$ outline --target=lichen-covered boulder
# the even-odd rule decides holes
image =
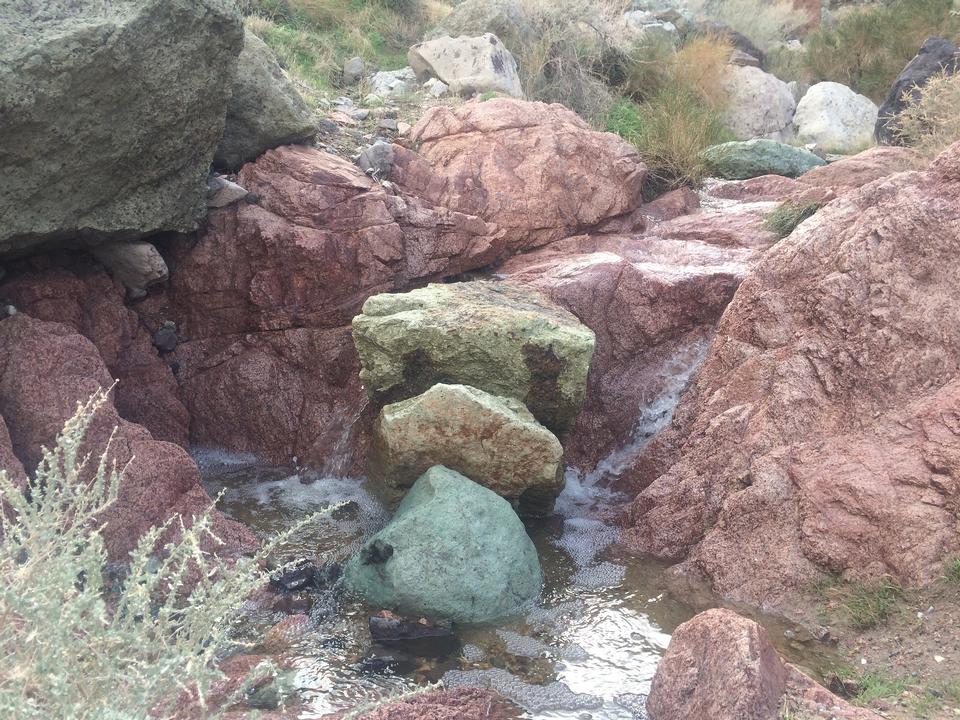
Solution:
[[[408,62],[421,81],[434,77],[447,84],[452,92],[462,95],[487,92],[500,92],[516,97],[523,96],[516,60],[495,34],[487,33],[476,37],[454,37],[445,36],[417,44],[410,48],[407,56]]]
[[[720,85],[728,98],[721,118],[737,138],[745,140],[759,137],[780,140],[788,140],[792,133],[791,125],[797,104],[788,85],[773,75],[756,67],[729,65]]]
[[[536,551],[521,522],[508,502],[490,490],[447,468],[435,466],[422,476],[404,498],[391,522],[364,544],[359,553],[346,564],[344,575],[348,590],[373,605],[404,613],[469,623],[489,621],[512,614],[537,597],[542,584],[542,575]]]
[[[407,488],[431,466],[440,464],[457,471],[506,498],[517,499],[529,492],[539,497],[556,495],[562,487],[560,462],[563,449],[556,437],[539,423],[521,402],[512,398],[498,397],[469,386],[437,384],[419,396],[384,407],[375,425],[370,460],[370,475],[396,487]]]
[[[708,148],[702,154],[708,165],[712,174],[720,178],[732,180],[742,180],[767,175],[777,175],[795,178],[816,167],[826,164],[824,160],[808,150],[767,139],[755,139],[753,140],[722,143]]]
[[[814,143],[831,152],[848,153],[860,151],[873,143],[873,134],[877,119],[878,108],[870,99],[839,83],[833,82],[821,82],[812,86],[798,103],[794,119],[798,141],[805,143]]]
[[[316,134],[316,127],[310,111],[292,84],[287,80],[270,48],[258,37],[249,31],[245,31],[243,49],[239,56],[233,93],[228,106],[223,135],[213,160],[217,166],[228,169],[237,169],[243,164],[256,158],[267,150],[281,145],[308,141]]]
[[[213,153],[221,136],[243,38],[241,18],[229,0],[122,0],[106,3],[47,0],[41,3],[4,3],[0,31],[0,254],[21,253],[41,243],[137,236],[159,231],[193,231],[206,211],[205,185]]]
[[[437,383],[460,383],[522,401],[541,424],[559,434],[566,430],[577,416],[584,400],[587,375],[595,343],[594,334],[573,316],[538,293],[509,283],[470,282],[450,284],[434,284],[407,293],[375,295],[364,302],[362,314],[353,318],[353,336],[362,364],[360,376],[369,395],[377,402],[394,402],[421,394]]]

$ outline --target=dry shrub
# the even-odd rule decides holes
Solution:
[[[953,0],[895,0],[890,4],[859,8],[851,8],[830,27],[823,27],[807,38],[805,57],[806,65],[813,81],[832,81],[844,84],[878,102],[882,102],[900,71],[914,56],[926,38],[933,35],[954,36],[958,29],[958,18],[952,14]]]
[[[759,48],[765,52],[786,40],[810,20],[805,14],[795,9],[791,0],[693,0],[687,4],[691,9],[726,25],[745,36]]]
[[[726,98],[720,89],[720,79],[725,71],[732,47],[727,41],[712,37],[699,37],[659,63],[657,73],[648,68],[643,69],[639,77],[635,74],[628,85],[630,97],[636,102],[624,99],[615,105],[608,116],[607,129],[620,135],[636,146],[650,171],[645,192],[648,198],[680,185],[697,185],[709,171],[701,153],[705,148],[734,138],[720,120]]]
[[[699,96],[712,108],[720,110],[726,101],[726,94],[723,89],[722,80],[728,70],[728,62],[734,47],[728,40],[714,36],[700,36],[695,38],[680,49],[673,58],[671,74],[674,82],[691,90]]]
[[[610,72],[611,66],[620,62],[619,51],[605,29],[617,15],[623,11],[624,3],[617,0],[609,2],[591,2],[587,0],[520,0],[520,10],[530,30],[527,37],[514,50],[525,92],[530,99],[562,103],[593,123],[602,121],[614,99],[604,79]]]
[[[909,105],[899,116],[897,122],[899,134],[907,145],[916,149],[924,158],[931,159],[951,145],[960,140],[960,75],[950,75],[938,74],[930,79],[926,85],[919,90],[919,99]]]

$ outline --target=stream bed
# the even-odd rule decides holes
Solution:
[[[554,720],[626,720],[645,717],[643,707],[656,666],[677,626],[704,608],[703,602],[668,594],[664,585],[662,565],[630,556],[614,545],[616,529],[599,518],[625,500],[604,486],[602,470],[585,478],[568,470],[565,490],[557,501],[554,515],[526,520],[527,529],[538,550],[546,583],[537,604],[520,616],[489,625],[455,628],[456,643],[431,657],[410,656],[373,644],[368,629],[368,617],[379,610],[342,595],[329,599],[323,612],[312,611],[315,629],[295,640],[286,656],[295,665],[295,685],[305,704],[300,718],[317,718],[441,681],[447,687],[471,685],[494,688],[526,710],[524,717]],[[389,501],[368,480],[325,477],[308,471],[259,466],[253,458],[212,452],[196,453],[208,492],[221,495],[220,508],[265,537],[290,526],[306,515],[342,503],[336,512],[322,516],[292,539],[285,551],[293,558],[345,561],[368,536],[387,523]],[[786,641],[780,620],[763,618],[775,642],[788,659],[815,670],[829,662],[829,649],[816,643],[803,645]],[[283,616],[267,613],[253,620],[263,631]]]

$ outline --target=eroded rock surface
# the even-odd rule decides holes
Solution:
[[[666,654],[658,666],[646,707],[650,720],[675,720],[681,718],[720,720],[774,720],[789,711],[791,717],[830,717],[839,720],[879,720],[880,716],[867,709],[854,706],[835,696],[791,665],[785,664],[777,654],[766,631],[757,623],[726,609],[713,609],[701,613],[678,627],[671,638]]]
[[[410,138],[418,153],[398,147],[390,179],[396,181],[405,191],[452,210],[482,217],[500,228],[509,249],[516,251],[547,244],[638,208],[641,203],[641,187],[647,172],[635,149],[616,135],[594,131],[577,114],[560,105],[494,98],[484,102],[469,102],[457,107],[440,106],[429,109],[412,130]]]
[[[834,201],[769,251],[742,286],[721,321],[716,339],[693,387],[682,400],[672,425],[648,449],[657,462],[640,463],[637,482],[648,485],[633,503],[625,538],[637,549],[681,564],[677,571],[704,576],[721,595],[774,608],[787,601],[790,590],[827,572],[866,582],[887,574],[906,585],[921,585],[939,576],[945,559],[960,551],[957,520],[960,503],[960,456],[957,452],[960,429],[960,334],[952,299],[960,274],[955,258],[960,245],[960,147],[949,148],[926,172],[901,173],[876,182]]]
[[[0,84],[4,109],[0,138],[0,254],[25,251],[43,243],[142,235],[163,230],[192,231],[205,213],[204,188],[210,162],[221,135],[243,36],[241,19],[232,4],[222,0],[79,3],[68,0],[51,0],[41,3],[7,3],[0,33]]]
[[[65,421],[98,389],[110,387],[112,379],[94,344],[66,324],[41,320],[19,313],[0,322],[0,413],[6,422],[13,450],[25,468],[34,468],[41,459],[43,446],[52,446]],[[110,458],[126,470],[116,502],[104,512],[102,533],[110,561],[124,561],[143,532],[179,512],[188,522],[191,516],[204,512],[213,502],[200,485],[199,470],[182,447],[154,439],[144,427],[121,418],[112,402],[100,407],[86,436],[84,450],[99,458],[115,428],[116,432],[110,444]],[[225,543],[218,551],[227,553],[256,548],[256,540],[248,529],[216,512],[214,530]]]

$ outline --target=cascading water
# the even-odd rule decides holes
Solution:
[[[313,613],[314,628],[296,641],[291,649],[299,694],[306,704],[302,718],[315,718],[442,680],[446,686],[477,685],[495,689],[524,708],[526,717],[559,720],[644,718],[643,705],[654,671],[674,628],[698,610],[664,592],[661,566],[626,556],[615,545],[617,530],[603,519],[629,499],[609,488],[610,481],[635,457],[654,434],[668,424],[682,392],[707,352],[708,339],[689,345],[663,363],[656,381],[657,393],[639,413],[630,444],[610,454],[588,474],[569,469],[553,515],[528,522],[528,530],[540,554],[546,584],[538,604],[524,615],[491,625],[455,628],[460,648],[437,658],[411,657],[373,644],[367,628],[367,617],[380,608],[369,608],[334,591],[316,603]],[[305,515],[339,503],[338,511],[323,517],[293,541],[289,555],[343,561],[386,522],[388,515],[380,490],[367,481],[339,477],[346,464],[337,459],[331,468],[341,473],[315,473],[257,466],[251,457],[199,451],[196,455],[210,493],[222,493],[223,510],[266,534],[288,527]],[[254,611],[250,617],[263,628],[281,619],[277,613]],[[349,442],[351,428],[347,425],[343,442]]]

